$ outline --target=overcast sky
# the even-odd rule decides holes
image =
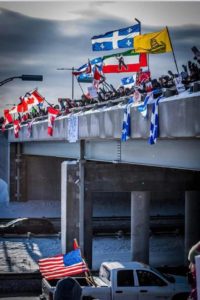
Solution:
[[[19,97],[24,95],[28,91],[37,87],[42,95],[51,103],[57,103],[58,97],[71,97],[71,76],[70,71],[58,71],[57,68],[68,67],[78,67],[87,62],[88,58],[93,58],[111,53],[109,52],[92,52],[91,41],[91,36],[102,34],[108,31],[125,27],[133,24],[136,17],[141,21],[143,33],[161,30],[164,26],[168,26],[179,68],[189,60],[193,59],[191,47],[195,45],[200,48],[200,2],[194,2],[126,2],[122,1],[118,2],[111,1],[107,2],[100,1],[46,2],[21,2],[15,1],[13,2],[0,2],[0,81],[11,76],[18,76],[24,74],[41,74],[45,77],[43,82],[27,82],[17,79],[5,85],[0,88],[0,109],[9,108],[8,104],[17,104]],[[150,67],[153,79],[165,73],[170,69],[175,72],[175,68],[172,53],[166,54],[150,55]],[[128,74],[123,75],[107,75],[107,82],[112,83],[117,87],[120,83],[120,79]],[[75,98],[79,98],[82,92],[76,82],[75,87]]]

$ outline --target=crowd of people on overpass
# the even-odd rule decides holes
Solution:
[[[193,59],[197,59],[197,62],[188,61],[185,65],[182,65],[182,71],[178,74],[174,74],[169,70],[167,74],[155,79],[151,79],[150,72],[138,72],[136,78],[136,83],[131,87],[126,87],[122,85],[116,88],[111,84],[107,84],[105,77],[102,76],[97,94],[97,97],[93,98],[87,94],[82,94],[81,99],[75,100],[68,98],[58,98],[58,104],[51,104],[52,107],[59,110],[61,114],[66,114],[70,113],[73,108],[77,108],[85,106],[92,104],[104,102],[111,100],[120,99],[126,99],[132,95],[137,91],[141,96],[140,101],[144,100],[147,93],[154,90],[154,99],[162,95],[166,97],[172,96],[178,94],[178,91],[176,85],[176,78],[180,78],[185,90],[191,89],[191,85],[195,82],[200,81],[200,60],[196,57]],[[29,119],[33,119],[38,117],[47,116],[48,112],[48,105],[46,108],[42,105],[37,105],[37,107],[33,107],[30,112],[27,113],[25,119],[20,120],[23,122]],[[0,125],[4,123],[4,119],[2,116],[0,119]],[[23,117],[19,115],[19,119]]]

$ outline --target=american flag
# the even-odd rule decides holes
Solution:
[[[75,249],[67,254],[63,254],[48,258],[40,259],[39,262],[39,268],[41,273],[45,278],[49,280],[62,278],[63,277],[70,276],[82,273],[88,271],[86,264],[82,258],[81,255],[80,249]]]

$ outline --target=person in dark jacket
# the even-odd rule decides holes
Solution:
[[[193,245],[189,252],[188,257],[188,259],[190,263],[189,268],[190,280],[191,288],[191,292],[189,296],[188,300],[197,300],[197,294],[196,277],[196,273],[195,260],[195,256],[200,255],[200,241]]]

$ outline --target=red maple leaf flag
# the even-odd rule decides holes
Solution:
[[[1,128],[2,132],[5,132],[5,129],[6,125],[13,122],[12,116],[9,111],[10,110],[4,110],[4,121],[2,125],[2,130]]]
[[[52,107],[48,107],[48,135],[52,136],[53,134],[53,127],[55,120],[58,115],[60,111]]]
[[[12,117],[9,111],[10,110],[4,110],[4,117],[6,121],[6,124],[12,123],[13,121]]]

